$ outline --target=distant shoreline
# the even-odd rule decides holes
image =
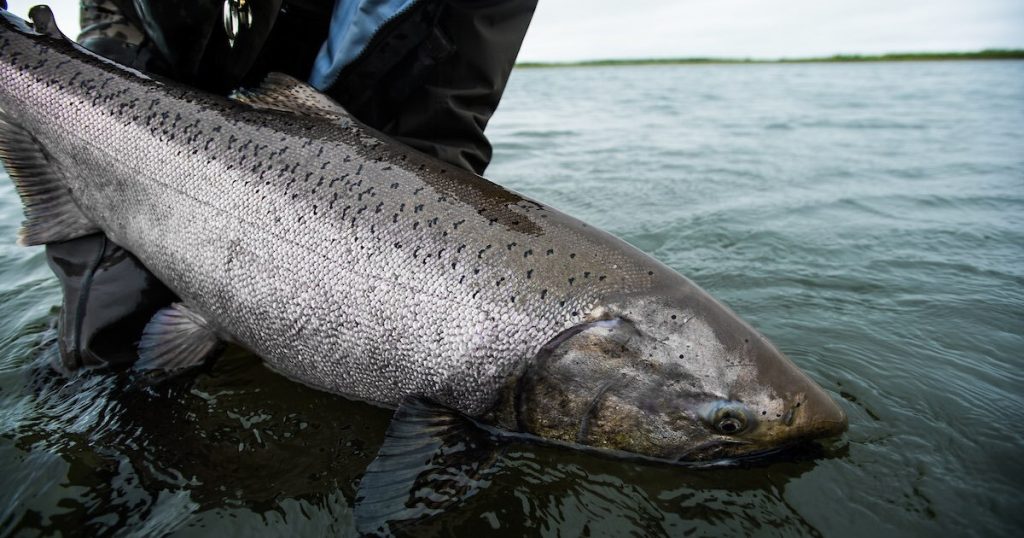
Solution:
[[[694,65],[717,64],[771,64],[883,62],[969,60],[1024,60],[1024,49],[989,49],[975,52],[902,53],[893,53],[878,55],[853,55],[843,54],[824,57],[766,59],[736,58],[707,58],[699,57],[689,58],[641,59],[612,59],[569,62],[522,62],[514,64],[516,68],[594,67],[652,65]]]

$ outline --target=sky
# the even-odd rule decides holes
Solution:
[[[566,61],[625,58],[716,57],[765,58],[826,56],[834,54],[947,51],[970,51],[988,48],[1024,48],[1024,0],[631,0],[541,0],[520,53],[519,61]],[[61,28],[69,35],[78,34],[77,0],[49,0]],[[30,7],[43,0],[7,0],[11,10],[24,17]]]

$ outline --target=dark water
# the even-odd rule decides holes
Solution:
[[[554,448],[513,445],[489,486],[462,506],[413,530],[418,534],[582,535],[934,536],[940,534],[1011,537],[1024,529],[1024,188],[1024,62],[923,63],[604,68],[517,71],[489,131],[497,149],[489,177],[614,232],[694,279],[753,323],[841,402],[852,422],[844,441],[822,453],[745,468],[692,470],[605,459]],[[0,254],[0,530],[2,534],[265,535],[312,536],[352,534],[351,505],[358,480],[382,441],[389,412],[305,388],[269,372],[253,357],[234,350],[204,374],[143,390],[114,374],[89,374],[68,381],[48,373],[45,364],[56,351],[46,336],[60,296],[39,249],[20,249],[12,244],[21,210],[8,180],[0,186]]]

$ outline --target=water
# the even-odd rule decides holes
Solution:
[[[413,530],[415,534],[563,535],[850,536],[1017,535],[1024,526],[1024,397],[1024,62],[917,63],[544,69],[516,71],[489,131],[496,149],[489,177],[615,233],[689,276],[751,321],[842,403],[852,424],[842,443],[816,458],[801,457],[748,468],[692,470],[612,460],[551,448],[514,445],[490,486],[458,508]],[[389,412],[302,387],[266,371],[253,356],[233,349],[207,373],[145,390],[131,387],[117,374],[92,374],[66,380],[48,373],[44,365],[55,352],[48,329],[61,297],[40,250],[12,245],[21,210],[6,177],[0,183],[0,246],[0,528],[3,534],[298,535],[352,534],[351,504],[359,478],[382,441]]]

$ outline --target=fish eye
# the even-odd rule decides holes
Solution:
[[[718,433],[726,435],[734,435],[739,434],[748,429],[750,423],[744,406],[736,402],[721,402],[720,405],[716,405],[713,413],[708,422]]]
[[[745,429],[745,422],[741,417],[729,416],[717,422],[715,426],[718,431],[724,434],[735,434],[740,432]]]

